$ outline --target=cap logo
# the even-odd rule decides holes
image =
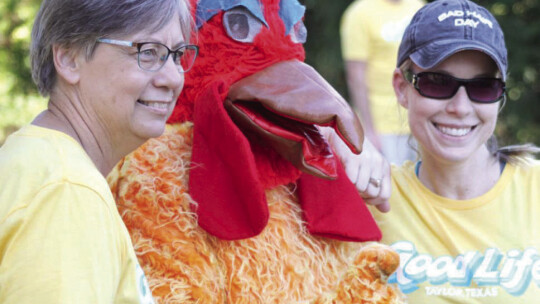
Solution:
[[[475,28],[481,23],[493,28],[493,23],[488,19],[483,16],[479,13],[475,11],[471,11],[467,10],[468,11],[458,10],[453,10],[443,13],[438,16],[438,21],[441,22],[450,17],[456,17],[454,20],[454,26],[469,26]]]

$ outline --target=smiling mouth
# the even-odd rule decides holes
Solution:
[[[147,107],[159,109],[168,109],[168,107],[169,103],[161,102],[150,102],[139,99],[138,98],[137,102]]]
[[[476,128],[476,125],[471,127],[462,127],[460,128],[443,126],[436,123],[433,123],[433,124],[437,130],[446,135],[454,137],[462,137],[467,135],[471,132]]]

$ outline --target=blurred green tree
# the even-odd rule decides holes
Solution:
[[[34,17],[41,1],[37,0],[3,0],[0,4],[0,71],[3,76],[4,80],[8,80],[7,92],[11,94],[21,94],[26,95],[38,92],[32,81],[31,76],[29,58],[28,54],[31,29]]]
[[[37,90],[31,78],[30,65],[28,54],[31,28],[35,14],[41,1],[37,0],[1,0],[0,5],[0,117],[0,146],[7,135],[28,122],[46,106],[46,99],[38,97]]]

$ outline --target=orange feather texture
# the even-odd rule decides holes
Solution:
[[[191,210],[196,203],[191,198],[188,187],[188,173],[190,165],[193,124],[188,122],[168,126],[164,136],[151,140],[120,162],[109,176],[109,181],[123,219],[130,232],[139,261],[144,270],[157,303],[210,303],[223,304],[258,303],[262,304],[279,303],[323,303],[342,304],[363,303],[367,304],[404,303],[403,295],[385,279],[399,266],[399,256],[387,246],[376,243],[345,242],[312,236],[305,229],[294,184],[276,187],[266,192],[270,215],[268,224],[262,233],[255,237],[236,241],[225,241],[210,235],[198,226],[196,215]]]
[[[405,303],[404,296],[386,279],[399,265],[398,255],[387,246],[376,243],[345,242],[314,236],[306,231],[294,183],[279,185],[265,191],[270,217],[266,228],[257,236],[241,240],[231,241],[222,240],[207,233],[197,224],[197,215],[192,211],[198,206],[189,193],[189,173],[193,165],[191,161],[193,142],[193,102],[203,88],[219,80],[224,81],[227,86],[278,61],[292,59],[304,60],[303,46],[294,43],[284,34],[285,28],[278,15],[280,0],[260,1],[269,27],[264,28],[252,44],[242,44],[229,39],[222,26],[222,13],[217,14],[200,28],[197,41],[202,50],[193,70],[186,75],[186,85],[164,134],[160,137],[149,141],[120,162],[109,175],[108,179],[122,217],[131,235],[135,250],[157,303],[215,303],[220,304],[261,303],[324,303],[341,304],[364,303],[368,304]]]

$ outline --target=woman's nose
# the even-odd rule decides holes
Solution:
[[[452,97],[447,105],[446,110],[449,112],[459,116],[464,116],[471,112],[473,108],[472,102],[469,97],[464,86],[461,86],[453,97]]]

